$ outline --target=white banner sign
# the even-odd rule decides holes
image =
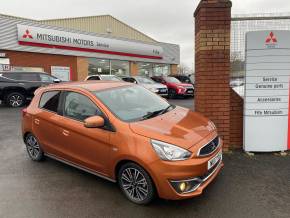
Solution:
[[[8,64],[1,64],[0,62],[0,71],[10,71],[11,70],[11,66]]]
[[[289,89],[290,67],[290,31],[258,31],[247,33],[246,40],[247,40],[246,55],[246,78],[244,104],[244,149],[247,151],[261,152],[276,151],[284,151],[290,149],[289,128]]]
[[[163,51],[162,47],[149,44],[140,43],[108,38],[94,36],[62,31],[31,26],[17,24],[18,36],[18,41],[20,45],[33,46],[60,49],[77,51],[101,53],[115,55],[135,57],[153,59],[162,59]]]

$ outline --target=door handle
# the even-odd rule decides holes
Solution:
[[[64,136],[69,136],[69,131],[67,130],[63,130],[63,132],[62,132]]]
[[[34,119],[34,123],[37,125],[39,125],[40,121],[39,119]]]

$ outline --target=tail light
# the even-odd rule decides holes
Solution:
[[[24,117],[27,113],[27,108],[23,108],[25,109],[22,109],[22,117]]]

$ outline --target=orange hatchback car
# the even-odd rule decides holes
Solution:
[[[222,142],[213,123],[201,115],[190,110],[169,104],[165,99],[140,86],[123,82],[101,81],[95,82],[77,82],[52,85],[37,90],[33,99],[29,106],[23,110],[23,120],[22,125],[23,137],[30,158],[35,161],[40,161],[46,156],[57,160],[88,172],[117,183],[122,191],[128,199],[137,204],[147,204],[156,196],[172,200],[189,198],[201,194],[205,187],[217,176],[223,165],[222,160]]]

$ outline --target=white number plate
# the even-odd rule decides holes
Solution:
[[[222,152],[221,150],[218,154],[208,161],[208,170],[212,168],[215,164],[221,160],[222,160]]]

